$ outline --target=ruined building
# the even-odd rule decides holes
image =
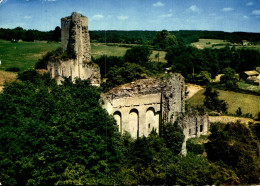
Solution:
[[[195,111],[185,111],[185,85],[184,78],[179,74],[168,74],[168,76],[163,79],[155,79],[151,78],[147,79],[141,79],[134,82],[116,87],[106,93],[102,94],[103,106],[107,111],[107,112],[115,117],[120,133],[127,131],[135,138],[142,136],[147,136],[154,128],[158,134],[163,130],[163,124],[179,120],[179,124],[183,129],[185,136],[185,141],[183,144],[183,152],[185,155],[185,143],[188,138],[199,136],[202,134],[207,134],[209,127],[209,123],[208,116],[204,114],[200,114]],[[66,61],[58,60],[53,60],[48,63],[47,68],[50,72],[52,77],[56,79],[59,83],[65,77],[79,78],[84,79],[89,79],[92,85],[100,85],[100,72],[99,67],[95,64],[91,63],[90,40],[88,30],[87,18],[78,13],[72,13],[71,17],[61,18],[62,39],[61,37],[63,51],[72,49],[76,55],[75,59],[70,59]]]
[[[164,79],[155,79],[151,78],[147,79],[141,79],[134,82],[116,87],[102,95],[103,101],[103,107],[107,110],[109,114],[113,115],[117,122],[120,134],[127,130],[133,138],[144,136],[148,136],[154,128],[158,134],[163,130],[163,125],[169,122],[173,123],[178,120],[178,124],[182,127],[185,138],[183,145],[183,154],[186,154],[186,141],[190,138],[208,134],[209,124],[208,114],[201,114],[196,111],[190,109],[185,112],[185,84],[183,76],[179,74],[172,74]]]
[[[71,52],[75,54],[75,58],[66,60],[57,59],[49,61],[47,65],[47,69],[50,73],[52,78],[55,78],[59,84],[66,77],[71,77],[73,81],[76,78],[84,79],[89,79],[92,85],[100,86],[100,71],[99,66],[91,62],[91,52],[90,39],[88,29],[88,19],[79,13],[74,12],[71,16],[67,17],[61,19],[61,42],[62,48],[64,52]]]

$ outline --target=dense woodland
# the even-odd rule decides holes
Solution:
[[[207,185],[226,184],[230,185],[241,184],[259,184],[260,161],[259,146],[260,123],[255,123],[247,126],[238,122],[226,124],[216,123],[211,124],[210,135],[201,137],[204,143],[196,143],[191,138],[187,143],[188,156],[182,156],[180,152],[184,137],[182,130],[177,123],[164,123],[164,129],[159,136],[155,130],[147,137],[132,138],[128,133],[119,134],[115,119],[101,107],[100,94],[118,85],[149,76],[163,77],[164,69],[168,67],[171,72],[181,72],[187,81],[205,84],[218,73],[225,73],[220,83],[227,88],[236,88],[236,73],[246,70],[250,70],[260,65],[260,55],[258,51],[226,47],[221,49],[206,49],[200,50],[187,45],[194,38],[201,34],[207,34],[212,38],[208,32],[201,31],[191,36],[193,31],[178,32],[190,34],[190,40],[165,30],[161,32],[147,32],[147,37],[142,37],[142,32],[131,32],[137,41],[140,33],[141,43],[148,41],[150,45],[137,45],[128,50],[123,57],[103,56],[92,60],[100,66],[102,79],[107,79],[100,88],[90,86],[88,81],[78,80],[74,83],[68,78],[59,86],[48,74],[40,75],[34,69],[19,73],[17,81],[5,85],[4,91],[0,95],[0,142],[1,146],[0,155],[0,183],[14,185],[27,184],[44,184],[49,185],[58,184],[62,185],[67,184],[107,184],[111,185],[119,184],[128,185],[132,184]],[[226,112],[227,106],[224,101],[218,99],[218,93],[208,85],[205,95],[204,108],[199,108],[203,111],[206,109],[218,112]],[[58,49],[47,54],[36,64],[36,68],[44,68],[49,58],[56,59],[71,58],[73,53]],[[150,62],[151,46],[166,51],[167,63],[157,62]],[[122,38],[131,38],[124,31],[110,31],[117,34],[110,38],[121,38],[119,33],[123,33]],[[104,32],[90,32],[97,35],[91,39],[101,42],[97,39],[103,37]],[[228,37],[229,33],[213,32],[216,37]],[[255,43],[259,41],[256,35],[252,41],[249,33],[247,39]],[[22,32],[26,35],[27,32],[19,27],[17,33]],[[54,32],[48,36],[52,39]]]
[[[169,32],[177,37],[177,38],[182,39],[185,44],[189,44],[193,42],[197,42],[200,38],[207,39],[219,39],[228,41],[232,43],[241,43],[243,39],[248,41],[254,44],[260,44],[260,34],[258,33],[234,32],[232,33],[220,31],[205,31],[181,30],[179,31],[171,31]],[[106,30],[97,30],[95,31],[90,31],[91,42],[112,43],[138,44],[151,44],[158,31],[128,31]],[[0,28],[0,39],[9,40],[14,40],[12,39],[18,40],[20,39],[26,41],[42,40],[51,41],[60,41],[60,27],[57,27],[53,30],[45,32],[36,30],[26,30],[20,27],[13,28],[15,29],[10,29]]]

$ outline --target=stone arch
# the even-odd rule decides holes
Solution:
[[[116,112],[115,111],[113,115],[115,119],[118,126],[119,132],[122,133],[122,117],[121,112],[117,111]]]
[[[146,111],[146,121],[147,135],[149,135],[153,128],[155,129],[158,134],[159,130],[159,114],[154,111],[156,110],[152,107],[149,107]]]
[[[131,109],[129,113],[129,119],[128,117],[129,121],[128,119],[129,123],[129,131],[133,138],[135,138],[139,137],[139,113],[137,109]]]

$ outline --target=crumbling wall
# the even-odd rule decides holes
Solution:
[[[185,137],[182,147],[182,154],[186,155],[187,151],[186,150],[186,141],[191,138],[195,137],[199,137],[201,135],[207,135],[210,127],[209,117],[207,113],[201,113],[196,110],[189,109],[184,113],[180,113],[180,114],[177,120],[179,125],[183,130]]]
[[[92,85],[100,86],[100,79],[101,79],[99,66],[91,62],[91,52],[90,39],[88,29],[88,21],[87,17],[83,16],[79,13],[73,12],[71,16],[67,17],[61,19],[61,44],[64,52],[73,52],[75,55],[75,59],[65,60],[67,61],[59,60],[52,60],[48,62],[47,66],[47,70],[49,70],[52,77],[56,79],[59,84],[66,76],[67,78],[71,77],[73,81],[76,78],[84,79],[89,79]]]
[[[162,122],[165,123],[172,122],[176,121],[178,114],[181,113],[185,112],[185,84],[183,76],[179,74],[172,74],[172,75],[163,81],[163,86],[165,86],[162,90]]]
[[[117,119],[118,124],[120,132],[128,131],[133,137],[143,136],[148,136],[153,128],[159,133],[161,129],[161,124],[165,122],[174,122],[176,119],[179,112],[184,112],[185,108],[184,109],[185,87],[184,78],[179,74],[172,74],[171,76],[165,79],[153,79],[153,78],[137,80],[137,81],[120,86],[116,87],[110,91],[102,95],[104,102],[103,107],[107,110],[109,114],[114,115]]]

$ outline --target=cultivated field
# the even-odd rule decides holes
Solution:
[[[228,43],[231,46],[233,46],[233,44],[229,42],[223,40],[213,39],[199,39],[199,41],[191,44],[193,46],[199,49],[208,48],[215,48],[217,49],[222,48],[226,46]],[[243,48],[247,49],[251,49],[260,50],[260,45],[253,45],[245,46],[239,45],[235,45],[234,44],[235,48],[239,49]]]
[[[219,93],[219,98],[224,100],[227,102],[228,106],[228,112],[234,114],[235,114],[238,107],[242,107],[241,108],[243,114],[248,113],[252,114],[255,117],[260,111],[260,96],[253,95],[240,93],[235,92],[231,91],[217,90]],[[205,90],[205,89],[198,91],[193,97],[192,97],[187,101],[193,106],[202,105],[204,100],[204,96],[203,94]]]
[[[193,46],[199,49],[208,48],[221,48],[226,46],[228,44],[232,44],[229,42],[227,42],[223,40],[213,39],[199,39],[199,41],[191,44]],[[217,45],[219,46],[214,46]]]

